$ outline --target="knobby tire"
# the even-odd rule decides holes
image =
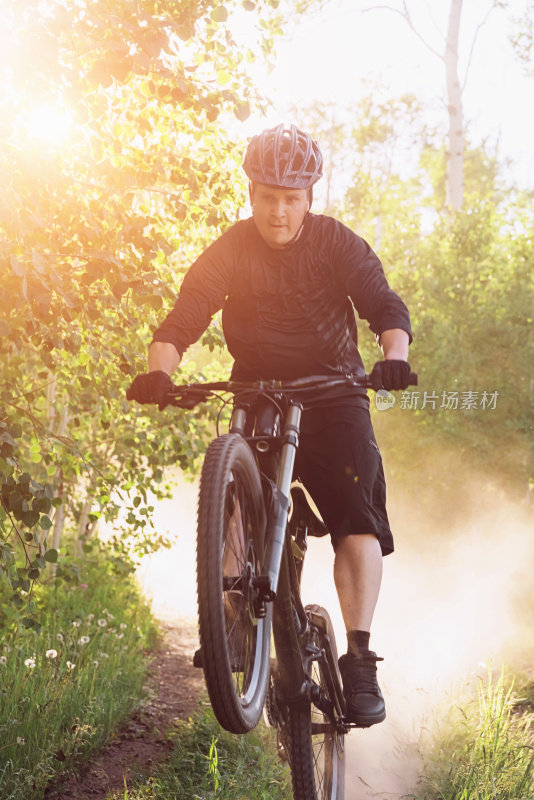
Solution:
[[[287,722],[290,745],[290,761],[293,783],[294,800],[344,800],[344,771],[345,767],[344,748],[344,735],[338,733],[325,715],[311,702],[304,707],[296,706],[289,707]],[[327,698],[332,699],[331,685],[328,676],[328,669],[321,660],[311,662],[311,677],[321,688]],[[308,642],[323,652],[329,645],[322,631],[313,628]],[[320,610],[328,617],[325,610]]]
[[[204,673],[211,704],[216,717],[223,728],[235,734],[246,733],[255,727],[262,713],[270,671],[270,637],[272,604],[268,603],[266,617],[257,619],[253,580],[261,572],[265,540],[265,510],[259,474],[252,452],[244,439],[237,434],[225,434],[211,443],[206,454],[201,474],[198,513],[197,552],[197,572],[199,627]]]
[[[279,590],[274,613],[274,629],[277,657],[277,673],[276,680],[278,696],[276,715],[281,743],[287,755],[291,770],[294,800],[344,800],[344,736],[338,733],[321,711],[313,703],[302,699],[298,702],[291,702],[291,688],[307,677],[302,673],[301,647],[313,646],[320,652],[336,645],[330,618],[325,610],[317,606],[308,607],[313,610],[313,618],[322,620],[320,626],[311,623],[307,633],[299,637],[299,622],[292,600],[289,560],[290,549],[286,548],[280,576]],[[310,662],[309,676],[320,686],[328,700],[333,700],[333,690],[327,665],[320,660]]]

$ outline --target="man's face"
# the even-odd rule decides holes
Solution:
[[[251,197],[254,221],[261,236],[268,245],[275,249],[282,249],[293,239],[300,229],[309,208],[308,189],[291,189],[260,184],[253,184]]]

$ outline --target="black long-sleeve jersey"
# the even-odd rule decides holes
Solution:
[[[311,375],[345,374],[361,375],[364,369],[357,345],[357,333],[354,309],[368,324],[378,338],[385,329],[400,328],[412,336],[408,310],[401,298],[389,287],[380,260],[367,243],[339,221],[327,216],[307,214],[301,234],[297,240],[284,249],[273,249],[263,241],[252,218],[237,223],[205,250],[189,269],[183,281],[176,304],[154,335],[154,341],[173,343],[181,356],[189,345],[198,340],[218,310],[223,309],[222,323],[227,346],[235,361],[231,377],[243,380],[263,378],[291,379]]]

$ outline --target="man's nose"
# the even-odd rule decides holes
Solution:
[[[277,200],[272,203],[271,211],[272,215],[276,217],[280,217],[284,215],[286,210],[285,204],[283,200]]]

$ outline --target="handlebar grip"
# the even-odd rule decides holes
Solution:
[[[416,373],[411,372],[409,376],[409,385],[412,386],[417,386],[418,384],[418,374]]]

